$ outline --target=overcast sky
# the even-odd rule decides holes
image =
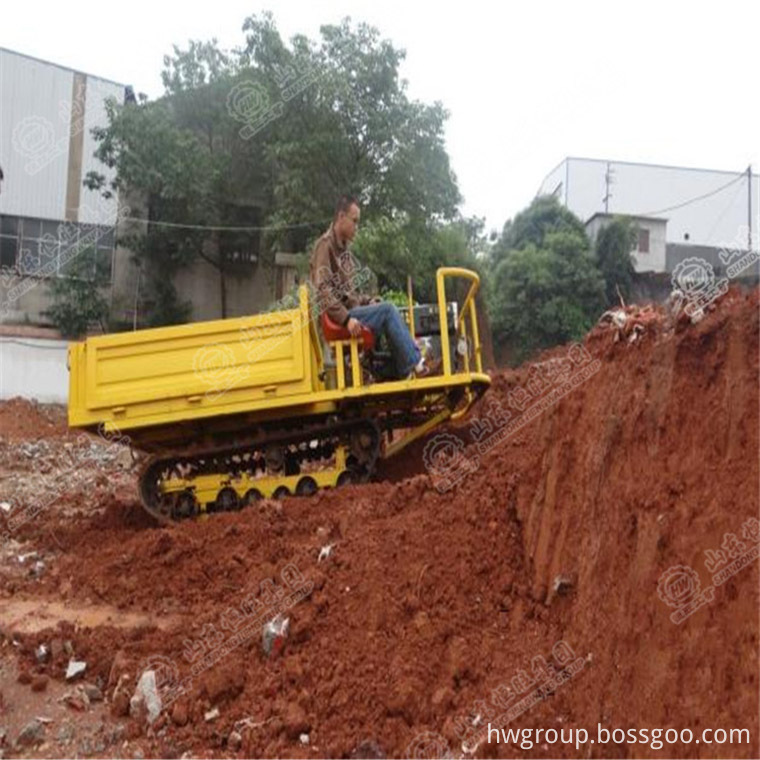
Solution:
[[[188,39],[218,39],[224,48],[243,44],[242,21],[252,13],[270,9],[284,38],[300,32],[317,39],[320,24],[337,22],[345,16],[372,24],[408,54],[402,69],[411,96],[427,102],[440,99],[450,112],[446,144],[465,199],[462,212],[486,217],[488,226],[497,228],[530,202],[545,175],[567,155],[739,171],[751,163],[760,172],[760,90],[758,83],[760,36],[760,4],[753,2],[688,3],[644,2],[536,2],[502,3],[471,0],[449,4],[386,0],[279,1],[219,0],[213,3],[165,3],[136,0],[119,4],[69,0],[61,2],[7,2],[3,9],[0,46],[126,84],[153,97],[161,94],[162,57],[176,44],[185,47]]]

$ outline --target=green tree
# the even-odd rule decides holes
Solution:
[[[270,13],[245,19],[243,47],[233,52],[221,51],[215,42],[193,42],[164,59],[164,96],[159,101],[108,107],[109,126],[96,132],[99,159],[116,170],[116,181],[108,188],[104,176],[92,173],[86,182],[106,194],[116,190],[133,192],[147,200],[148,234],[133,234],[127,242],[146,265],[154,303],[170,291],[173,274],[197,257],[204,258],[219,271],[221,310],[225,316],[225,278],[234,274],[240,251],[255,251],[264,268],[272,265],[275,251],[303,252],[331,217],[335,198],[349,191],[361,196],[364,221],[401,220],[409,239],[400,265],[406,270],[419,254],[426,230],[453,221],[461,198],[443,141],[447,114],[440,102],[429,105],[410,100],[398,71],[405,53],[366,24],[323,26],[317,41],[298,35],[284,42]],[[250,106],[250,100],[235,101],[236,92],[255,92],[263,102],[279,106],[283,114],[251,135],[244,135],[238,105]],[[208,230],[229,226],[267,228],[263,230]],[[304,81],[304,90],[291,97],[293,84]]]
[[[65,338],[76,339],[86,334],[90,326],[97,325],[105,332],[109,306],[104,293],[104,288],[107,284],[107,263],[91,248],[86,248],[72,257],[57,278],[50,280],[48,287],[53,302],[45,313]]]
[[[631,252],[635,245],[637,233],[635,228],[629,219],[621,217],[617,217],[599,231],[595,243],[595,251],[597,263],[605,282],[605,298],[608,306],[619,304],[618,288],[624,299],[628,300],[635,275],[634,261]]]
[[[362,263],[368,266],[377,277],[377,288],[380,292],[391,290],[406,292],[408,275],[412,277],[415,299],[420,302],[434,302],[436,295],[436,269],[446,266],[460,266],[478,271],[483,268],[483,262],[477,255],[483,240],[477,234],[477,225],[470,219],[458,219],[448,222],[428,222],[401,217],[394,219],[382,217],[361,226],[354,247]]]
[[[543,246],[545,236],[553,231],[570,230],[580,235],[585,235],[584,225],[571,211],[566,208],[553,196],[538,196],[528,208],[517,214],[513,220],[507,220],[500,237],[493,247],[492,254],[493,260],[496,265],[512,250],[523,248],[531,244],[539,248]]]
[[[505,227],[506,240],[499,241],[503,247],[493,268],[490,291],[492,324],[495,344],[510,351],[512,360],[520,361],[534,351],[580,338],[592,325],[604,305],[604,282],[590,252],[590,243],[579,220],[564,213],[558,213],[543,199],[538,199]]]

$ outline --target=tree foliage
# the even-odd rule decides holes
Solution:
[[[117,190],[145,199],[150,224],[124,241],[145,265],[153,303],[169,297],[181,306],[181,300],[171,292],[172,275],[201,256],[219,272],[222,312],[225,304],[225,281],[254,257],[262,267],[272,266],[275,251],[302,252],[329,222],[336,197],[347,192],[360,196],[364,221],[377,228],[368,237],[368,250],[376,250],[381,241],[396,245],[389,253],[402,271],[415,262],[414,274],[429,281],[431,273],[422,265],[442,258],[422,244],[431,230],[437,231],[455,219],[461,198],[443,141],[447,114],[441,103],[426,104],[410,99],[398,71],[405,54],[368,25],[349,22],[322,27],[317,41],[298,34],[285,43],[270,13],[248,17],[243,25],[244,43],[236,51],[221,51],[216,41],[193,41],[164,59],[164,96],[158,101],[108,105],[108,126],[95,132],[98,159],[115,170],[115,181],[109,185],[102,174],[90,173],[86,183],[108,195]],[[269,108],[279,115],[251,134],[245,133],[246,120]],[[208,227],[258,227],[264,230],[212,230]]]
[[[108,304],[103,288],[107,284],[106,263],[92,248],[87,248],[72,257],[58,277],[51,280],[48,286],[52,301],[51,306],[45,313],[65,338],[76,339],[85,335],[90,327],[96,325],[105,331],[108,314]]]
[[[625,299],[629,298],[632,284],[635,274],[633,259],[631,252],[635,245],[637,232],[630,220],[622,217],[617,217],[599,231],[595,241],[595,253],[598,266],[605,281],[605,298],[608,306],[619,304],[618,289]]]
[[[523,359],[533,351],[580,338],[590,328],[604,305],[604,281],[590,252],[590,244],[580,221],[553,199],[539,198],[507,224],[492,259],[491,294],[491,315],[495,342],[510,349],[513,361]]]
[[[381,217],[362,226],[354,247],[363,264],[367,265],[377,277],[378,291],[395,290],[406,292],[408,276],[412,276],[415,300],[422,302],[433,302],[436,296],[435,273],[440,266],[463,266],[480,272],[485,262],[477,254],[482,241],[473,230],[482,220],[459,219],[446,223],[434,223],[408,218],[391,219]]]
[[[547,234],[558,231],[571,231],[581,236],[585,236],[584,224],[568,209],[561,205],[554,196],[538,196],[528,207],[506,223],[499,239],[493,247],[492,256],[495,264],[499,263],[513,250],[517,250],[532,244],[538,248],[542,248]]]

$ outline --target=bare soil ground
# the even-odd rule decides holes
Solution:
[[[731,563],[758,544],[751,518],[758,518],[758,293],[730,292],[700,323],[673,323],[661,312],[634,341],[614,340],[615,328],[595,327],[584,342],[589,370],[575,386],[497,444],[487,437],[547,396],[556,368],[566,365],[567,349],[556,349],[517,370],[499,373],[471,419],[446,429],[449,458],[431,460],[431,438],[382,466],[379,482],[324,492],[311,498],[265,501],[243,511],[167,527],[156,526],[139,508],[133,459],[123,448],[67,430],[64,410],[15,400],[0,405],[0,511],[0,534],[9,516],[42,502],[34,518],[7,532],[0,549],[0,752],[6,757],[243,757],[484,757],[758,757],[758,568],[754,560],[731,573]],[[691,728],[749,728],[750,744],[599,745],[536,744],[531,750],[483,741],[483,724],[501,725],[514,706],[508,727],[539,728]],[[128,706],[142,672],[155,671],[162,712],[149,723],[140,704]],[[290,619],[287,635],[267,657],[262,645],[261,625],[279,612]],[[66,681],[70,660],[86,662],[85,673]]]

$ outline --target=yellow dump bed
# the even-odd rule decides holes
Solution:
[[[93,337],[69,347],[70,388],[69,403],[69,421],[72,426],[90,427],[100,423],[124,429],[251,410],[264,404],[268,408],[291,404],[300,396],[308,398],[317,389],[316,366],[322,362],[320,344],[308,315],[308,303],[303,295],[297,309],[239,318],[150,329]]]

